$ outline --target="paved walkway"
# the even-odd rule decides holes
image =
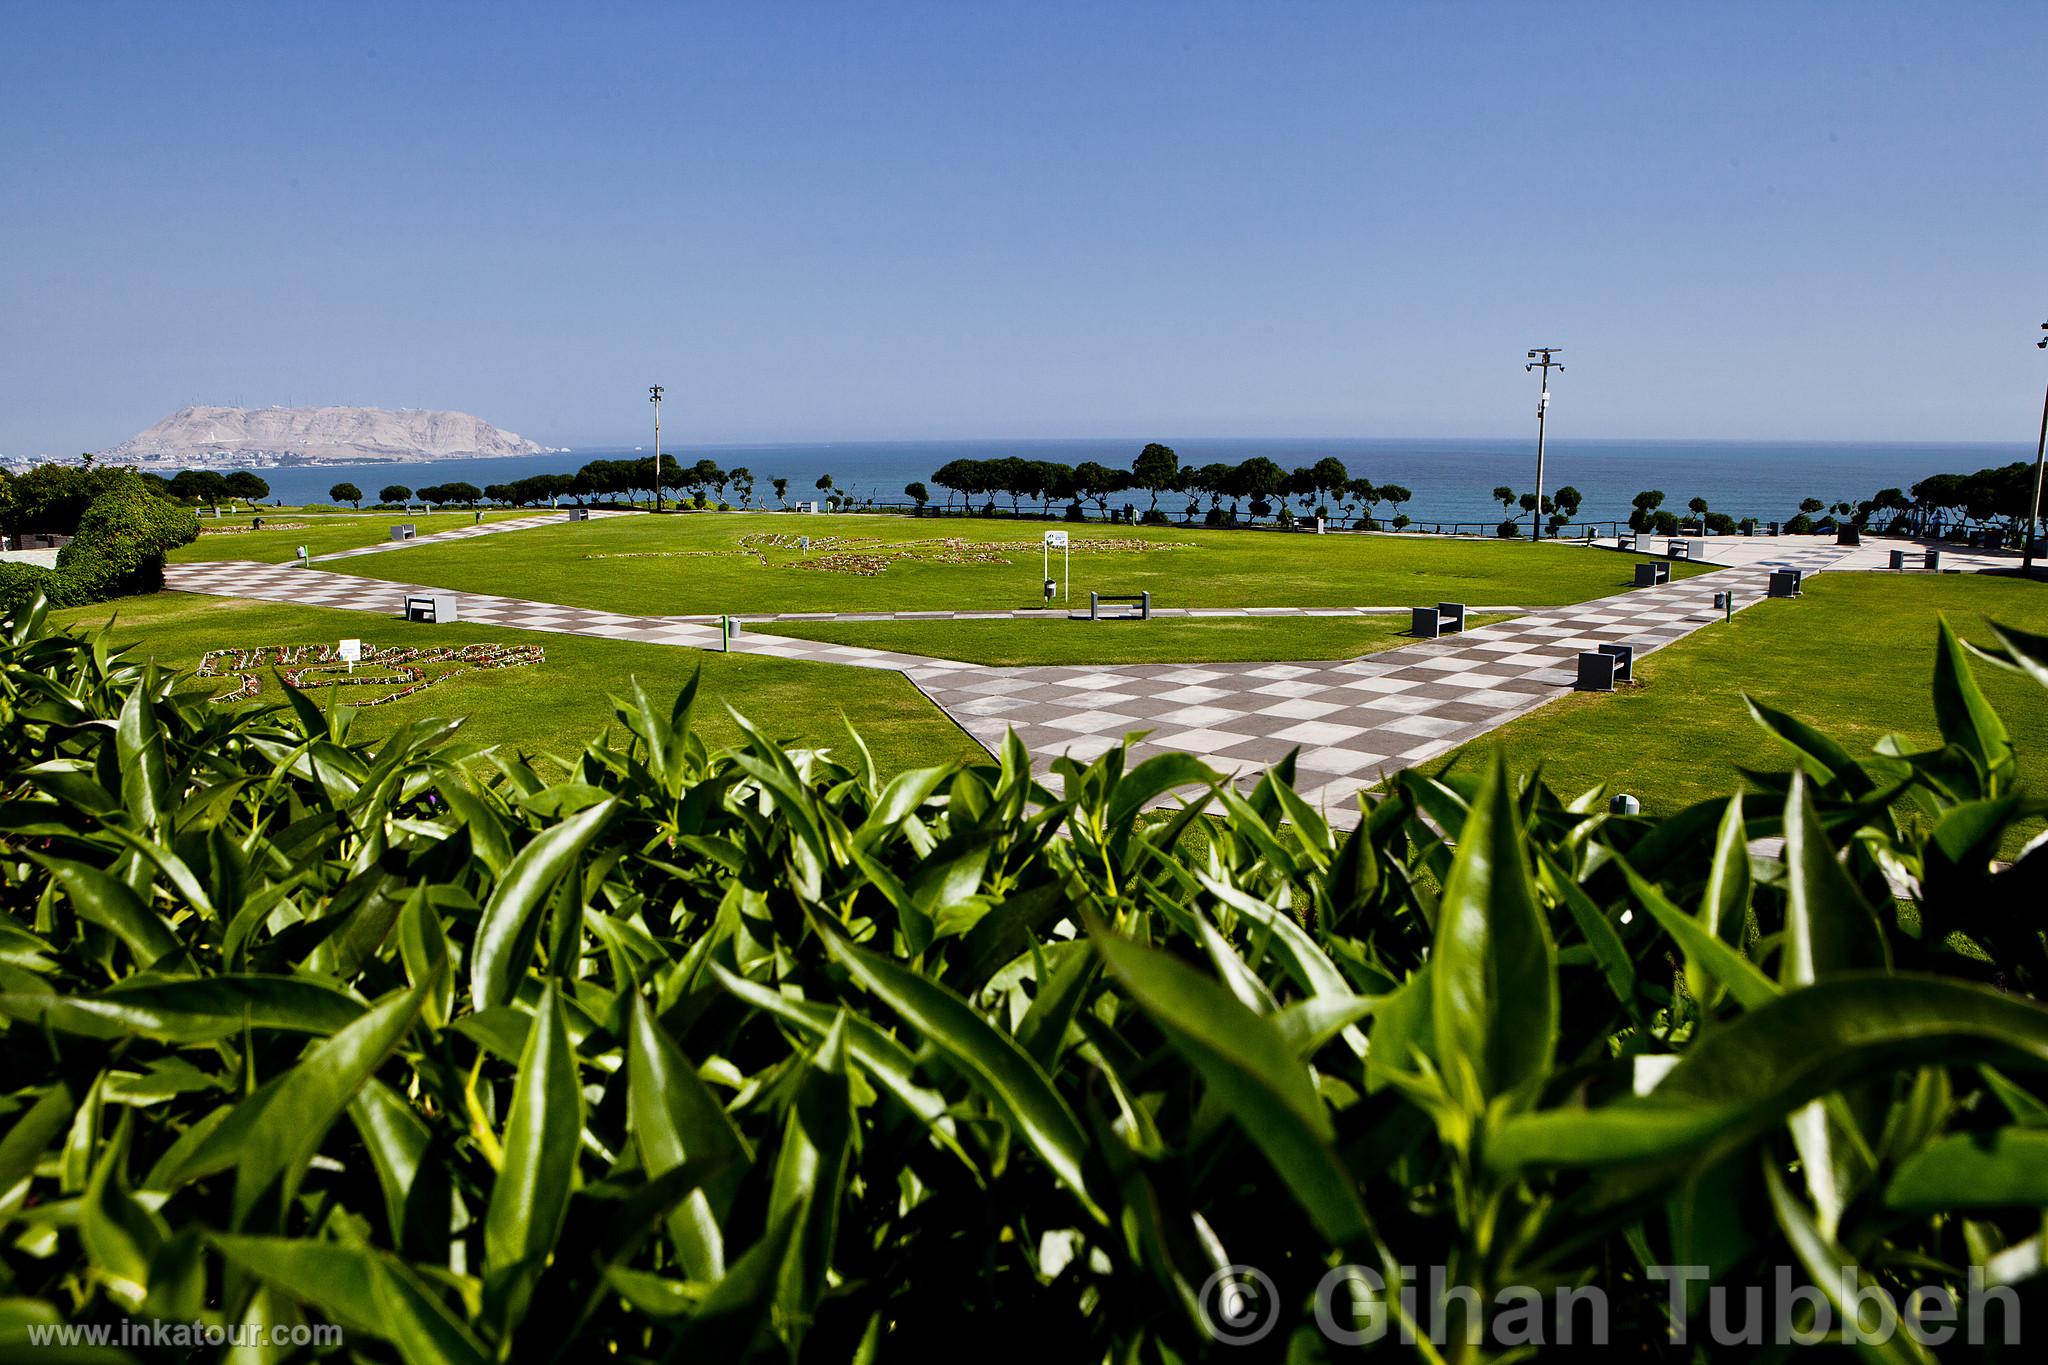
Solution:
[[[1849,550],[1800,538],[1724,538],[1710,541],[1710,553],[1734,568],[1578,604],[1537,610],[1456,636],[1411,644],[1349,661],[1001,667],[748,632],[731,642],[735,653],[901,671],[975,739],[994,751],[1014,728],[1043,772],[1060,753],[1086,761],[1117,745],[1129,731],[1150,731],[1134,748],[1138,761],[1156,752],[1186,751],[1246,784],[1283,755],[1298,749],[1298,789],[1344,827],[1356,822],[1355,796],[1393,772],[1435,758],[1559,696],[1575,683],[1575,655],[1603,643],[1631,644],[1639,658],[1724,617],[1712,597],[1732,591],[1735,611],[1763,599],[1770,569],[1794,566],[1810,572],[1887,563],[1889,545]],[[271,564],[220,561],[170,567],[166,586],[177,590],[397,615],[406,593],[448,591]],[[706,649],[721,645],[715,617],[636,616],[486,594],[456,593],[462,622]],[[1349,615],[1406,608],[1259,609],[1187,612],[1196,615]],[[1946,568],[2003,563],[2005,556],[1944,554]],[[966,619],[1003,613],[889,613],[893,619]],[[510,521],[445,533],[432,540],[521,528]],[[777,619],[884,619],[881,615],[799,614]]]
[[[310,562],[321,563],[451,541],[457,541],[563,523],[570,519],[567,511],[557,511],[528,516],[485,522],[400,541],[389,540],[362,547],[314,556]],[[590,509],[589,519],[594,520],[630,514],[621,512]],[[401,514],[393,514],[393,525],[403,524],[406,518]]]

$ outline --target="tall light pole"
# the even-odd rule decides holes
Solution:
[[[1527,356],[1529,363],[1525,364],[1525,371],[1542,370],[1537,413],[1539,428],[1535,498],[1536,505],[1532,513],[1532,540],[1541,543],[1544,493],[1545,430],[1550,395],[1548,377],[1553,368],[1561,373],[1564,367],[1552,358],[1563,349],[1555,346],[1529,349]]]
[[[662,502],[660,480],[660,406],[664,392],[663,386],[656,385],[649,388],[650,400],[654,407],[654,477],[653,484],[656,497],[656,512],[662,511]]]
[[[2044,457],[2048,457],[2048,392],[2044,392],[2044,404],[2041,431],[2037,446],[2036,470],[2031,500],[2028,507],[2026,543],[2023,547],[2023,573],[2031,575],[2043,487]],[[2037,348],[2048,349],[2048,335],[2037,341]],[[2048,322],[2043,322],[2042,330],[2048,333]]]

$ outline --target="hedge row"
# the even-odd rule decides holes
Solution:
[[[59,551],[55,570],[22,563],[0,563],[0,617],[16,615],[40,597],[60,606],[81,605],[130,594],[152,592],[162,588],[164,557],[170,550],[196,539],[199,527],[196,512],[151,494],[137,474],[123,471],[110,477],[81,513],[73,540]]]
[[[0,639],[0,1347],[60,1320],[342,1325],[347,1343],[300,1354],[362,1361],[929,1360],[961,1354],[1098,1362],[1332,1358],[1317,1291],[1346,1262],[1410,1292],[1379,1309],[1386,1328],[1433,1319],[1432,1270],[1490,1307],[1512,1289],[1600,1288],[1631,1359],[1693,1359],[1667,1336],[1665,1267],[1702,1267],[1685,1301],[1794,1283],[1820,1304],[1853,1290],[2017,1290],[2036,1313],[2048,1190],[2048,848],[1993,866],[2005,830],[2044,811],[2018,788],[2018,756],[1945,627],[1932,658],[1940,747],[1859,757],[1793,718],[1756,707],[1793,769],[1664,819],[1608,816],[1602,791],[1562,799],[1535,776],[1406,773],[1342,833],[1294,792],[1290,760],[1241,795],[1191,757],[1060,759],[1042,780],[1014,740],[993,761],[880,776],[856,736],[835,753],[789,749],[762,735],[714,752],[692,731],[693,691],[660,705],[636,687],[562,781],[427,720],[375,745],[353,740],[348,710],[215,708],[181,696],[179,678],[49,630],[36,608]],[[1479,1359],[1560,1328],[1538,1315],[1413,1351],[1427,1359]],[[2048,640],[2009,635],[1994,659],[2048,684]],[[1167,792],[1215,796],[1223,818],[1144,812]],[[1323,1297],[1339,1329],[1365,1330],[1359,1302]],[[1223,1347],[1263,1320],[1271,1333],[1249,1354]],[[1760,836],[1784,837],[1782,862],[1749,854]]]

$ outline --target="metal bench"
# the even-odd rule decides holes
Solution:
[[[1467,619],[1467,609],[1465,603],[1439,602],[1436,607],[1440,630],[1447,633],[1461,633],[1466,629]]]
[[[1632,533],[1625,535],[1617,535],[1616,546],[1619,550],[1632,552],[1637,549],[1638,537]]]
[[[1639,588],[1657,586],[1670,582],[1670,566],[1669,562],[1643,561],[1635,564],[1635,586]]]
[[[1772,570],[1768,582],[1767,595],[1772,598],[1797,598],[1800,594],[1802,571],[1794,568]]]
[[[459,618],[458,597],[453,594],[409,594],[404,597],[403,618],[408,621],[421,621],[443,624],[456,622]]]
[[[1683,559],[1690,560],[1692,556],[1692,543],[1689,539],[1673,538],[1668,541],[1666,554],[1669,559]]]
[[[390,529],[389,539],[394,542],[409,541],[417,538],[416,525],[411,523],[394,524]]]
[[[1929,571],[1939,571],[1941,551],[1937,549],[1927,549],[1924,554],[1923,563],[1923,568]]]
[[[1600,644],[1597,648],[1598,653],[1609,655],[1615,659],[1614,680],[1618,682],[1632,682],[1633,646],[1624,644]]]
[[[590,514],[588,508],[570,508],[567,519],[572,522],[581,522],[590,520]]]
[[[1135,595],[1106,595],[1091,591],[1088,620],[1150,620],[1151,610],[1149,590]],[[1101,616],[1100,607],[1103,602],[1122,602],[1139,604],[1136,614],[1127,611],[1107,617]]]
[[[1619,662],[1614,655],[1599,651],[1583,651],[1577,655],[1577,675],[1575,685],[1576,690],[1607,692],[1613,691]]]

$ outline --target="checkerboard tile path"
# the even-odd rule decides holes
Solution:
[[[1356,821],[1356,795],[1389,774],[1445,753],[1562,694],[1575,682],[1575,654],[1603,643],[1627,643],[1644,655],[1721,618],[1712,595],[1732,591],[1738,611],[1764,597],[1768,565],[1721,572],[1588,602],[1526,613],[1509,621],[1348,661],[994,668],[956,661],[748,632],[731,642],[735,652],[903,672],[969,734],[993,751],[1014,728],[1045,770],[1058,754],[1091,760],[1136,731],[1135,760],[1166,751],[1189,752],[1246,786],[1287,753],[1298,750],[1298,788],[1342,826]],[[280,565],[228,561],[171,567],[166,584],[173,589],[397,615],[408,592],[444,591]],[[709,649],[719,648],[719,630],[703,618],[634,616],[484,594],[458,593],[461,619],[516,628]]]
[[[435,543],[468,539],[564,523],[570,518],[568,512],[553,512],[544,514],[493,521],[430,534],[403,541],[388,541],[312,557],[312,562],[326,562],[405,549]],[[589,515],[592,520],[628,515],[629,513],[591,509]]]

